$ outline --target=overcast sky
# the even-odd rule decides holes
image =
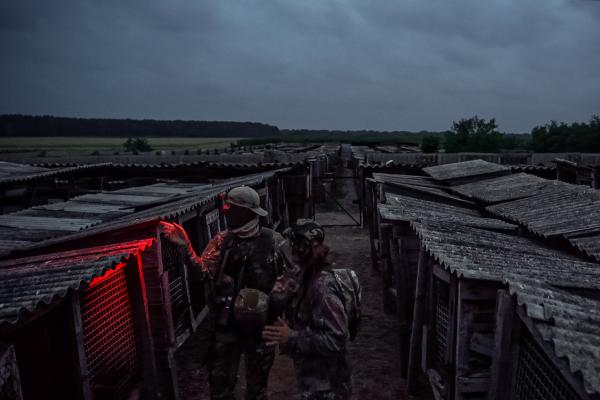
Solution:
[[[281,128],[408,130],[448,130],[453,120],[474,115],[497,119],[501,131],[524,132],[550,121],[588,121],[592,114],[600,114],[600,0],[349,0],[345,1],[313,0],[210,0],[1,0],[0,11],[0,113],[49,114],[62,116],[253,121],[275,124]]]

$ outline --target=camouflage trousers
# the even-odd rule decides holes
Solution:
[[[217,333],[216,338],[208,362],[210,388],[212,400],[235,400],[234,391],[237,379],[241,355],[244,354],[246,371],[246,400],[267,400],[267,382],[274,359],[274,350],[261,343],[244,343],[233,333]]]

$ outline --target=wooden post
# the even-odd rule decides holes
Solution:
[[[409,347],[410,341],[410,331],[408,289],[408,262],[406,258],[406,253],[404,240],[400,239],[398,226],[394,226],[390,250],[390,257],[393,270],[396,290],[396,312],[399,322],[399,334],[400,366],[401,377],[406,378],[407,374]]]
[[[139,344],[138,349],[138,358],[143,381],[142,394],[144,398],[152,399],[156,398],[156,388],[155,384],[157,379],[156,363],[154,353],[154,346],[151,333],[145,283],[144,282],[141,256],[139,252],[126,268],[126,276],[130,293],[130,299],[135,319],[136,336]]]
[[[87,360],[84,344],[84,332],[81,312],[80,295],[79,291],[71,293],[70,297],[71,309],[72,329],[75,348],[74,354],[76,359],[75,361],[78,374],[79,374],[79,381],[78,396],[83,400],[91,400],[92,398]]]
[[[382,273],[382,286],[383,290],[382,295],[384,308],[384,312],[389,314],[394,312],[395,300],[392,296],[390,290],[392,286],[391,284],[392,278],[390,255],[390,242],[392,234],[392,226],[388,224],[380,224],[380,235],[379,257]]]
[[[488,400],[508,400],[510,395],[510,383],[512,361],[512,339],[514,312],[514,302],[510,294],[505,290],[499,290],[497,294],[496,321],[496,325],[494,337],[494,350],[491,367],[491,382],[488,394]]]
[[[466,290],[466,282],[462,279],[458,279],[458,289],[456,313],[455,368],[455,400],[460,400],[464,398],[461,386],[463,382],[462,378],[468,373],[468,363],[469,341],[470,339],[469,330],[472,323],[473,313],[467,312],[464,301],[464,294]]]
[[[423,327],[423,323],[426,319],[427,295],[426,290],[429,279],[428,256],[425,249],[421,247],[419,254],[416,289],[412,329],[410,340],[410,349],[407,376],[407,390],[410,395],[417,395],[417,383],[420,366],[421,350]]]
[[[176,372],[172,353],[175,342],[175,336],[168,281],[168,272],[163,270],[160,235],[157,229],[156,234],[157,241],[153,246],[141,254],[148,306],[148,310],[151,323],[151,329],[157,373],[157,397],[164,399],[178,399]]]

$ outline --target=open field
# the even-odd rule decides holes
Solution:
[[[102,151],[124,151],[123,145],[128,138],[110,137],[5,137],[0,137],[0,152],[20,152],[50,150],[61,150],[77,152]],[[156,138],[148,138],[148,141],[153,148],[157,150],[212,148],[219,147],[229,147],[230,143],[237,141],[237,138],[205,138],[183,137],[158,137]]]

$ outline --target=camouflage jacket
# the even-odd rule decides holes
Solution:
[[[278,276],[282,275],[287,266],[285,239],[278,233],[268,228],[262,227],[258,236],[250,238],[240,238],[227,231],[220,232],[213,237],[204,250],[200,258],[200,268],[204,274],[216,277],[221,264],[225,246],[231,246],[228,258],[224,268],[224,273],[232,277],[238,288],[244,287],[257,289],[269,294]],[[243,268],[243,276],[240,275]]]
[[[305,288],[301,287],[292,301],[288,314],[290,329],[288,342],[282,350],[290,353],[294,360],[299,386],[303,393],[325,392],[329,391],[345,397],[351,393],[351,372],[346,352],[346,347],[349,335],[348,330],[348,321],[343,302],[343,295],[332,273],[328,271],[320,271]]]

